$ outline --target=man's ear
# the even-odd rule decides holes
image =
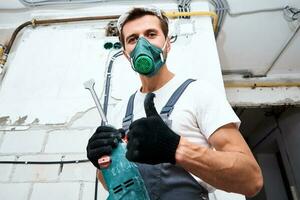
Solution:
[[[166,48],[166,52],[169,53],[171,49],[171,45],[170,38],[169,36],[165,39],[167,39]]]

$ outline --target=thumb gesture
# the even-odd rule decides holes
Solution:
[[[127,150],[126,155],[127,159],[134,162],[138,162],[150,164],[167,163],[175,164],[175,152],[177,148],[180,138],[181,137],[171,130],[164,122],[158,113],[153,102],[155,95],[154,93],[148,93],[145,98],[144,103],[144,107],[146,115],[146,118],[142,118],[132,122],[129,128],[128,137]]]
[[[147,118],[153,116],[159,116],[159,115],[156,109],[154,104],[154,100],[155,94],[153,93],[148,93],[145,98],[144,103],[144,107]]]

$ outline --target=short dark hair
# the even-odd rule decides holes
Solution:
[[[169,30],[168,23],[168,19],[163,11],[161,11],[162,18],[158,16],[153,12],[146,10],[142,8],[133,8],[132,10],[128,12],[128,15],[124,22],[123,21],[122,26],[120,30],[119,31],[119,39],[124,48],[125,46],[125,44],[123,32],[123,28],[126,23],[142,17],[146,15],[152,15],[158,17],[158,18],[160,21],[160,25],[164,35],[166,38],[168,35]]]

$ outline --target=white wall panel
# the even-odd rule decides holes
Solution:
[[[107,23],[97,23],[77,24],[50,26],[31,28],[25,28],[23,33],[16,40],[8,59],[7,65],[8,69],[0,90],[1,102],[0,106],[1,116],[10,116],[10,125],[14,124],[19,117],[28,116],[24,125],[38,120],[40,124],[55,124],[68,122],[76,113],[85,111],[94,105],[87,90],[83,89],[82,83],[93,77],[96,81],[96,91],[102,94],[107,60],[109,52],[103,48],[103,43],[109,40],[116,42],[117,38],[105,38],[103,26]],[[168,61],[169,68],[179,75],[203,79],[207,79],[215,84],[220,90],[224,92],[220,66],[210,17],[195,17],[194,20],[196,33],[187,37],[179,34],[177,40],[173,45]],[[114,66],[112,84],[112,97],[120,100],[137,88],[140,80],[132,71],[128,61],[123,58],[118,58]],[[208,5],[202,2],[194,5],[196,10],[208,10]],[[135,84],[127,84],[124,88],[124,83],[129,83],[133,80]],[[47,11],[44,15],[49,15],[50,11]],[[173,4],[164,6],[168,8]]]
[[[236,14],[245,12],[249,12],[258,10],[262,10],[273,9],[282,8],[289,4],[287,0],[227,0],[230,10],[232,14]]]

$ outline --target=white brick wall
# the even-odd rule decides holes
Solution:
[[[62,171],[60,175],[60,181],[84,181],[93,182],[95,181],[96,173],[96,168],[89,162],[85,163],[71,164],[64,164],[63,167]],[[66,155],[64,159],[65,160],[78,160],[87,159],[86,156],[86,154],[81,154],[77,155]]]
[[[45,137],[46,134],[45,131],[13,131],[9,132],[7,131],[4,136],[2,140],[3,140],[0,148],[0,153],[14,154],[35,153],[41,152]]]
[[[0,131],[0,148],[1,146],[5,132],[4,131]],[[1,127],[1,126],[0,125],[0,127]]]
[[[12,164],[3,164],[1,165],[0,163],[0,182],[6,182],[8,181],[11,174],[11,173],[13,166]],[[0,160],[3,161],[8,161],[15,160],[16,157],[14,156],[0,156]]]
[[[90,129],[86,129],[88,130],[62,130],[50,132],[49,134],[47,143],[45,147],[45,153],[82,153],[86,152],[86,147],[88,140],[92,134]]]
[[[95,171],[95,167],[89,162],[85,163],[65,164],[62,167],[58,164],[45,165],[39,164],[0,164],[0,200],[46,200],[50,199],[67,200],[88,200],[93,199],[94,193]],[[18,131],[12,131],[0,132],[0,161],[49,161],[72,160],[82,160],[86,159],[86,149],[87,142],[92,134],[93,127],[75,130],[67,128],[66,129],[54,130],[50,126],[40,130]],[[88,187],[91,193],[87,194]],[[103,188],[98,192],[103,192]]]
[[[11,183],[0,183],[0,199],[3,200],[26,200],[30,190],[30,183],[17,183],[19,184]]]
[[[25,182],[23,181],[30,182],[37,182],[54,181],[58,179],[59,169],[60,166],[58,164],[44,165],[38,165],[34,164],[34,165],[30,164],[26,165],[22,164],[17,164],[13,174],[12,181],[17,182]],[[57,155],[36,155],[32,156],[23,156],[18,159],[20,161],[59,161],[61,160],[61,156]]]
[[[100,125],[101,125],[101,119],[97,109],[95,107],[85,112],[83,116],[79,118],[74,120],[72,123],[71,128],[85,128],[96,127]],[[92,99],[90,100],[93,101]],[[89,97],[91,98],[93,97]]]
[[[62,182],[60,183],[37,183],[33,185],[33,189],[32,194],[30,200],[75,200],[79,199],[80,191],[80,183]]]

